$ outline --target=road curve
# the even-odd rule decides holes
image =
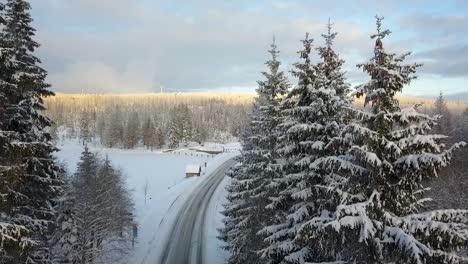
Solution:
[[[185,204],[180,210],[177,216],[174,224],[166,242],[162,246],[163,250],[160,258],[157,264],[203,264],[208,263],[204,260],[205,236],[205,218],[207,211],[208,205],[213,194],[223,179],[228,169],[236,163],[232,158],[224,163],[209,175],[192,191]]]

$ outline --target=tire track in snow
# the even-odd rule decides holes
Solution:
[[[160,227],[164,221],[166,216],[178,199],[180,198],[181,194],[179,194],[174,200],[171,204],[166,211],[166,212],[160,222],[157,230],[160,230]],[[151,248],[149,248],[141,262],[141,264],[147,263],[146,262],[148,257],[152,252]],[[152,244],[156,240],[158,232],[154,232],[153,236],[149,242],[147,243]]]
[[[201,264],[205,263],[204,258],[205,239],[206,233],[205,221],[207,210],[210,200],[216,189],[222,181],[228,169],[237,162],[231,158],[212,173],[192,191],[186,202],[177,215],[176,220],[165,244],[163,247],[161,258],[154,263],[163,264]]]

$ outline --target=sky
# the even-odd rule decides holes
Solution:
[[[261,71],[265,70],[265,61],[269,59],[268,50],[274,35],[281,54],[282,69],[288,71],[292,69],[292,64],[300,60],[296,53],[301,47],[300,41],[309,31],[316,47],[323,44],[321,34],[326,32],[326,25],[329,19],[333,22],[334,30],[338,32],[335,48],[346,62],[345,68],[349,82],[354,86],[368,79],[355,65],[369,60],[372,55],[374,41],[369,38],[375,31],[375,15],[384,16],[384,27],[394,32],[383,42],[388,51],[399,53],[413,51],[409,61],[425,63],[419,70],[417,80],[404,90],[405,95],[434,96],[440,92],[451,94],[468,91],[468,1],[462,0],[394,0],[357,0],[353,1],[309,0],[141,0],[31,0],[34,26],[37,30],[36,40],[42,45],[36,52],[43,62],[42,66],[49,72],[48,81],[56,92],[79,93],[136,93],[170,91],[255,91],[256,81],[262,79]],[[291,77],[292,84],[298,81]]]

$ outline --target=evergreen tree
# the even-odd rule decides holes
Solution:
[[[332,33],[332,26],[329,22],[327,34],[322,35],[325,40],[325,46],[317,48],[322,61],[315,65],[310,65],[310,42],[304,42],[306,48],[300,54],[305,59],[305,63],[296,64],[296,70],[292,73],[299,78],[299,83],[290,93],[285,102],[285,119],[282,127],[287,128],[284,143],[280,150],[287,159],[283,172],[284,176],[279,179],[280,186],[286,187],[270,206],[276,210],[287,209],[282,221],[266,228],[262,231],[270,236],[266,239],[272,244],[263,251],[265,256],[269,257],[272,262],[284,261],[288,263],[319,262],[328,260],[320,256],[317,245],[318,241],[309,237],[306,233],[309,221],[321,215],[323,209],[328,207],[328,203],[333,203],[328,198],[328,188],[336,179],[332,173],[325,173],[313,164],[316,159],[329,155],[336,154],[337,150],[330,143],[337,137],[345,124],[345,116],[343,110],[350,106],[349,87],[345,80],[342,68],[344,61],[339,58],[332,46],[337,33]],[[287,207],[283,207],[282,200],[286,201]]]
[[[465,141],[468,141],[468,106],[463,112],[460,119],[461,119],[460,123],[457,130],[458,138]]]
[[[173,113],[171,119],[169,127],[169,148],[175,148],[179,146],[179,144],[187,144],[192,138],[192,124],[191,120],[192,120],[189,108],[185,105],[180,105],[182,106],[177,107]]]
[[[151,150],[152,150],[158,145],[156,135],[157,137],[157,131],[151,118],[148,117],[145,122],[142,129],[142,133],[143,133],[142,137],[143,145],[147,148]]]
[[[53,122],[41,113],[44,108],[42,98],[53,95],[45,81],[47,72],[39,66],[40,60],[32,54],[39,45],[33,39],[35,31],[31,26],[30,5],[24,0],[7,0],[2,20],[0,42],[1,55],[0,78],[0,158],[0,178],[2,183],[0,189],[0,240],[2,244],[0,248],[0,262],[5,263],[45,263],[50,262],[50,254],[47,242],[55,221],[54,201],[60,193],[62,183],[58,175],[59,168],[52,153],[56,150],[51,141],[51,137],[47,130]]]
[[[105,134],[106,130],[106,124],[107,126],[105,119],[102,117],[98,119],[96,130],[97,136],[99,137],[100,143],[104,145]]]
[[[124,135],[124,128],[122,114],[120,109],[117,105],[114,111],[109,124],[107,125],[106,138],[104,142],[105,142],[106,146],[112,148],[112,147],[116,147],[120,145],[123,145]]]
[[[466,245],[468,231],[466,226],[468,211],[462,210],[442,210],[427,212],[422,211],[424,188],[422,184],[424,180],[436,177],[440,168],[447,166],[452,156],[452,151],[461,144],[446,148],[439,142],[444,136],[427,134],[435,124],[436,119],[416,111],[416,107],[401,109],[394,96],[413,80],[418,64],[402,64],[410,52],[399,56],[384,50],[382,41],[391,31],[381,29],[382,18],[377,17],[377,33],[371,37],[376,39],[374,56],[368,63],[357,65],[371,76],[367,83],[357,86],[356,95],[361,96],[365,95],[365,104],[371,104],[372,112],[354,110],[356,119],[344,128],[340,138],[335,141],[335,147],[343,149],[343,155],[320,158],[312,165],[337,175],[337,184],[328,187],[333,199],[338,202],[323,210],[321,216],[309,222],[310,229],[304,231],[303,235],[317,240],[320,254],[329,261],[360,263],[459,263],[463,262],[456,250],[461,246]]]
[[[156,129],[155,139],[156,141],[156,147],[160,149],[161,148],[164,146],[166,138],[166,134],[161,126],[158,126]]]
[[[137,112],[132,113],[134,114],[129,115],[129,119],[128,119],[126,128],[125,130],[124,147],[128,149],[132,149],[136,147],[139,142],[140,130],[140,124],[139,117]]]
[[[100,256],[108,251],[112,251],[114,246],[121,248],[118,243],[113,243],[126,239],[120,235],[128,230],[132,220],[132,203],[128,192],[125,188],[121,172],[113,168],[107,157],[103,162],[85,146],[72,183],[73,191],[68,199],[72,202],[71,208],[71,212],[64,216],[65,223],[67,227],[71,224],[72,228],[63,230],[63,242],[59,245],[69,251],[62,252],[62,257],[71,257],[79,259],[78,263],[92,263]],[[69,247],[70,240],[76,234],[79,236],[73,241],[73,247]],[[104,242],[107,242],[108,248],[103,248]]]
[[[82,246],[79,242],[79,220],[75,212],[76,196],[77,196],[72,185],[72,178],[65,173],[64,176],[65,181],[63,194],[58,204],[58,210],[57,223],[58,227],[53,238],[53,263],[80,263],[81,257],[80,252],[82,252]]]
[[[294,64],[295,70],[291,73],[298,78],[298,83],[288,94],[282,105],[283,109],[283,120],[278,126],[280,133],[278,151],[282,158],[279,164],[283,164],[281,169],[280,176],[272,179],[274,185],[279,190],[270,198],[272,202],[267,207],[276,212],[275,221],[262,229],[261,234],[267,237],[268,246],[262,250],[262,257],[267,259],[269,263],[280,263],[289,254],[298,248],[292,243],[298,227],[294,226],[294,222],[289,216],[289,210],[293,204],[294,200],[292,198],[294,183],[298,181],[303,174],[301,172],[307,165],[301,166],[299,162],[308,156],[306,150],[311,150],[310,146],[303,151],[298,142],[306,143],[313,128],[313,120],[309,123],[307,117],[308,113],[313,113],[313,99],[312,94],[318,75],[318,70],[316,65],[312,64],[310,57],[313,40],[309,38],[308,32],[302,41],[303,47],[298,53],[303,62]]]
[[[278,167],[275,161],[277,154],[275,150],[277,140],[276,135],[272,133],[276,128],[280,119],[280,103],[287,91],[289,86],[285,73],[279,70],[280,65],[276,43],[274,41],[269,52],[273,58],[266,62],[269,71],[262,73],[266,80],[258,82],[256,106],[251,117],[250,129],[243,136],[243,151],[240,159],[241,165],[230,174],[233,179],[232,185],[228,188],[230,201],[224,213],[227,217],[225,230],[221,230],[221,236],[228,244],[227,248],[231,253],[229,263],[261,263],[257,251],[266,246],[263,237],[258,234],[262,226],[266,225],[272,218],[273,213],[265,208],[269,201],[270,192],[275,190],[270,185],[271,179],[277,177]]]
[[[87,111],[83,111],[81,114],[79,125],[80,127],[80,136],[79,134],[80,140],[81,140],[83,145],[85,145],[91,141],[91,137],[92,137],[91,133],[90,124],[91,122],[89,113]]]
[[[447,106],[446,102],[443,96],[442,92],[441,91],[439,96],[436,100],[434,104],[433,113],[434,114],[438,116],[438,120],[437,124],[434,128],[433,131],[434,133],[447,134],[451,135],[452,133],[453,128],[452,115],[450,111]]]

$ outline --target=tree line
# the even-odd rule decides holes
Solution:
[[[68,175],[63,166],[58,163],[54,154],[57,150],[49,132],[54,123],[44,113],[44,98],[54,95],[45,81],[47,73],[40,65],[40,60],[33,54],[40,45],[34,40],[35,30],[31,25],[30,4],[24,0],[8,0],[0,3],[0,263],[12,264],[25,263],[97,263],[108,251],[125,253],[125,246],[129,236],[128,231],[133,220],[131,199],[124,185],[123,174],[114,168],[108,159],[101,160],[87,149],[84,151],[76,174]]]
[[[238,163],[229,173],[232,179],[228,188],[228,203],[224,206],[225,225],[220,231],[220,238],[226,242],[225,248],[231,253],[228,263],[466,263],[467,259],[461,249],[466,248],[468,239],[468,209],[430,208],[427,204],[430,200],[426,193],[428,184],[437,177],[442,169],[447,169],[454,156],[466,143],[454,141],[455,135],[466,138],[466,134],[460,133],[448,128],[448,115],[442,95],[433,109],[438,115],[432,116],[419,110],[419,104],[402,108],[395,96],[414,80],[421,64],[404,62],[411,53],[395,54],[384,49],[384,40],[391,32],[382,28],[383,17],[376,17],[376,33],[371,36],[375,43],[372,59],[356,66],[368,74],[368,81],[353,88],[352,95],[363,98],[363,107],[352,105],[351,86],[347,82],[342,68],[344,61],[334,49],[333,44],[337,36],[329,22],[324,38],[325,44],[316,48],[308,33],[301,42],[302,47],[298,52],[300,61],[294,64],[292,75],[297,78],[297,83],[292,89],[280,66],[276,42],[272,44],[264,80],[258,82],[257,97],[247,126],[241,136],[243,150]],[[310,55],[314,52],[318,53],[320,60],[314,63]],[[468,117],[466,109],[461,120]],[[466,124],[456,126],[466,130]],[[448,139],[447,132],[454,136]]]
[[[238,136],[241,129],[246,124],[253,99],[252,95],[234,94],[198,94],[158,94],[136,95],[69,95],[61,94],[53,98],[46,99],[47,114],[53,118],[55,123],[51,128],[52,135],[56,138],[79,138],[83,143],[95,141],[109,147],[131,149],[139,146],[143,146],[149,149],[172,148],[192,142],[203,142],[208,141],[223,142]]]

